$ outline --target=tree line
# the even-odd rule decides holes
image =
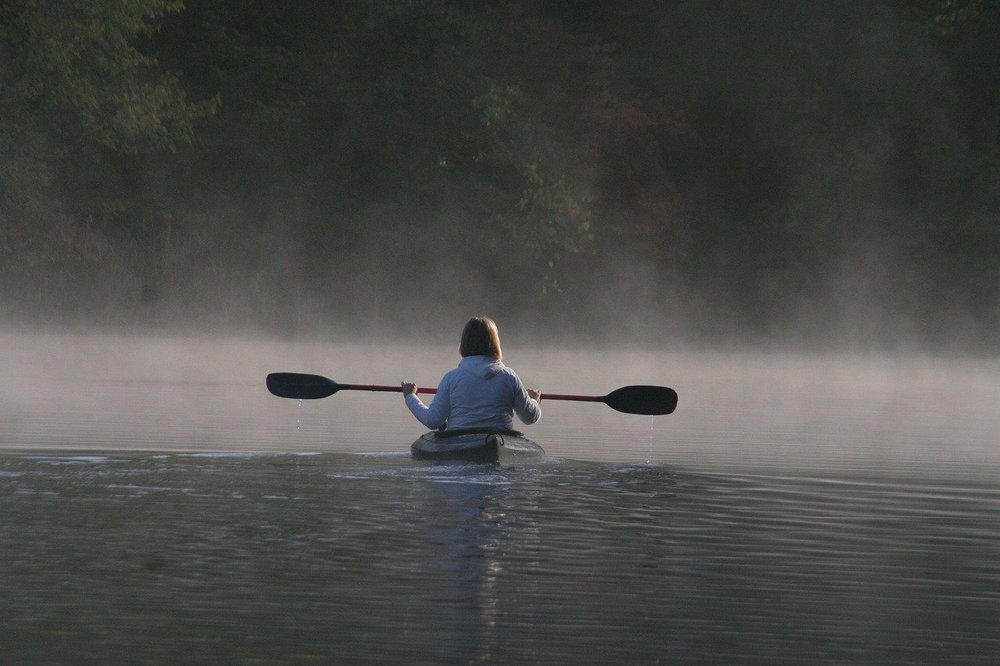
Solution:
[[[699,2],[691,0],[551,1],[344,0],[340,2],[121,0],[0,0],[0,317],[64,322],[115,319],[165,325],[179,317],[245,323],[300,333],[329,320],[378,322],[480,309],[549,323],[613,327],[650,314],[655,330],[685,337],[843,334],[868,339],[906,335],[942,345],[956,336],[995,343],[1000,314],[1000,79],[1000,3],[994,0]]]

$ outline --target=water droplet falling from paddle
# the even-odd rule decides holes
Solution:
[[[648,464],[652,464],[653,443],[654,433],[654,416],[649,417],[650,426],[648,440],[648,453],[646,463]]]

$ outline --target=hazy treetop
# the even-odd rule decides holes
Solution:
[[[719,2],[370,2],[325,3],[5,0],[0,8],[0,314],[5,320],[176,326],[238,325],[309,336],[339,324],[375,332],[406,322],[454,321],[479,311],[534,328],[676,340],[801,341],[833,337],[851,344],[915,342],[954,347],[998,342],[1000,266],[1000,4],[994,0]]]

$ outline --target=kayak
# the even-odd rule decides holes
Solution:
[[[451,431],[434,431],[426,433],[416,440],[411,447],[412,456],[419,459],[452,460],[504,464],[540,461],[544,459],[545,453],[541,446],[526,438],[522,433],[512,430],[486,430],[464,429]]]
[[[540,461],[544,459],[545,453],[541,446],[525,437],[522,433],[512,430],[486,430],[465,429],[450,431],[433,431],[424,434],[411,445],[412,457],[420,459],[447,460],[504,464]]]

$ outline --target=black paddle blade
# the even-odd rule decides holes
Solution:
[[[602,400],[610,407],[620,412],[633,414],[652,415],[664,415],[672,413],[676,407],[678,399],[677,393],[672,388],[657,386],[632,385],[620,388],[605,396]]]
[[[318,399],[327,397],[339,391],[339,386],[331,380],[318,375],[291,373],[270,373],[266,379],[266,384],[269,391],[276,396],[285,398],[304,399]]]

